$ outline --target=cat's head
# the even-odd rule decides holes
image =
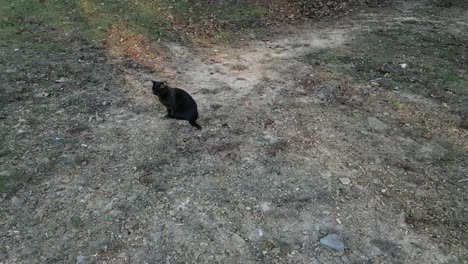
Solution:
[[[166,81],[160,81],[162,82],[152,80],[153,85],[152,90],[153,90],[153,94],[158,95],[159,95],[163,92],[168,88]]]

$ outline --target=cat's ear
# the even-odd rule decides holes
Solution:
[[[152,80],[153,85],[153,89],[157,89],[160,88],[161,84],[161,82],[156,81]]]
[[[159,82],[157,81],[152,80],[153,86],[155,88],[165,88],[167,85],[166,81]]]

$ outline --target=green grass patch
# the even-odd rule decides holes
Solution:
[[[38,1],[28,1],[0,0],[0,36],[3,41],[10,40],[8,46],[15,44],[14,48],[34,50],[40,52],[66,52],[69,43],[81,38],[98,42],[107,39],[113,27],[125,30],[125,34],[141,34],[153,40],[176,41],[186,39],[188,35],[197,38],[211,38],[218,40],[231,40],[235,31],[246,28],[256,28],[268,14],[268,10],[263,4],[259,4],[254,1],[215,1],[209,4],[205,2],[196,1],[192,3],[184,0],[131,0],[123,1],[101,0],[82,0],[72,1],[60,0]]]
[[[88,23],[87,33],[90,37],[98,39],[105,39],[108,35],[112,27],[119,27],[126,28],[132,34],[143,34],[154,39],[164,36],[169,37],[170,21],[170,17],[161,7],[157,1],[113,1],[107,0],[103,1],[89,0],[79,0],[78,4],[81,13]]]
[[[468,36],[440,29],[434,30],[435,25],[428,23],[413,22],[415,23],[407,23],[403,26],[398,25],[386,30],[378,30],[365,33],[357,37],[348,47],[337,49],[322,49],[308,55],[303,59],[312,64],[324,65],[339,75],[352,77],[359,82],[368,82],[374,79],[383,77],[387,74],[399,88],[425,96],[429,96],[460,106],[468,99],[468,79],[466,75],[468,68],[466,61],[466,43],[468,43]]]
[[[65,45],[73,39],[73,34],[76,28],[79,17],[74,1],[66,1],[62,0],[50,1],[26,1],[0,0],[0,37],[4,46],[22,50],[26,49],[41,52],[65,52],[67,45]]]
[[[199,22],[205,19],[211,19],[237,25],[247,25],[255,20],[264,16],[268,10],[261,6],[256,5],[251,1],[215,1],[211,4],[208,4],[201,2],[190,4],[186,1],[169,1],[159,1],[159,5],[168,7],[173,10],[171,14],[177,19],[181,20]]]
[[[459,256],[457,257],[452,257],[451,259],[444,263],[447,264],[461,264],[466,263],[466,258]]]
[[[394,111],[395,110],[400,110],[402,106],[401,102],[398,100],[397,100],[392,103]]]
[[[75,228],[79,228],[83,226],[84,225],[82,220],[80,216],[78,215],[73,215],[70,220],[70,224]]]
[[[187,33],[197,36],[209,35],[218,39],[222,39],[230,33],[222,33],[232,27],[248,27],[252,26],[267,13],[267,9],[254,5],[248,1],[224,2],[214,2],[210,4],[197,2],[192,4],[186,1],[169,1],[161,0],[157,1],[143,0],[115,1],[79,0],[80,11],[87,20],[89,25],[88,31],[94,39],[104,39],[114,26],[126,29],[129,34],[141,34],[153,40],[160,39],[173,41],[179,39]]]

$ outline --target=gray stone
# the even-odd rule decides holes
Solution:
[[[231,241],[233,241],[236,245],[243,246],[245,245],[245,241],[242,237],[237,234],[233,234],[231,237]]]
[[[115,217],[120,215],[121,213],[122,215],[122,211],[118,210],[113,210],[109,212],[110,215]]]
[[[343,264],[343,262],[340,257],[334,257],[334,263],[337,264]]]
[[[68,79],[64,77],[62,77],[54,82],[59,83],[63,83],[68,81]]]
[[[48,157],[43,157],[38,159],[37,158],[37,162],[40,164],[46,165],[50,164],[51,161],[50,160]]]
[[[367,118],[368,124],[369,129],[376,131],[382,132],[383,131],[386,129],[386,124],[382,122],[382,121],[375,117],[369,117]]]
[[[347,264],[352,262],[351,261],[348,256],[342,256],[341,259],[343,262],[343,263]]]
[[[42,93],[35,94],[34,97],[39,98],[44,98],[49,96],[51,94],[44,92],[40,92]]]
[[[21,203],[22,204],[20,199],[18,197],[14,196],[11,198],[11,200],[12,204],[18,207],[21,207]]]
[[[233,247],[238,251],[242,253],[244,250],[246,243],[244,239],[237,234],[233,234],[230,239]]]
[[[319,240],[319,236],[318,231],[312,231],[309,235],[310,240],[314,243],[315,243]]]
[[[126,199],[130,202],[136,201],[135,200],[139,197],[137,195],[133,195],[131,196],[130,196]]]
[[[125,228],[126,229],[130,231],[131,231],[138,225],[138,221],[136,220],[131,220],[127,222],[126,222],[124,226]]]
[[[338,252],[343,252],[345,248],[343,239],[339,236],[335,234],[330,234],[320,239],[320,245],[325,248],[334,250]]]
[[[92,241],[90,241],[88,245],[91,250],[96,251],[104,251],[108,249],[109,248],[110,240],[106,237],[101,237],[96,240]],[[89,260],[89,256],[87,259]],[[86,263],[88,263],[87,261]]]
[[[94,257],[86,257],[81,255],[77,257],[76,258],[76,264],[95,264],[96,262],[96,258]]]
[[[13,171],[9,170],[5,170],[0,172],[0,177],[9,177],[13,175]]]
[[[65,234],[66,230],[65,226],[61,226],[57,228],[55,232],[55,236],[57,237],[61,237]]]
[[[373,84],[373,86],[379,86],[386,87],[384,88],[390,87],[391,83],[392,83],[392,79],[387,77],[383,77],[385,78],[379,78],[372,81],[371,84]]]
[[[76,264],[85,264],[86,262],[86,257],[81,255],[79,256],[77,256],[76,259]]]
[[[269,144],[273,145],[279,142],[279,139],[278,138],[268,134],[267,134],[263,136],[265,137],[264,138],[268,141]]]
[[[150,234],[150,239],[155,242],[156,242],[160,241],[162,237],[162,233],[160,232],[154,232]]]
[[[370,248],[370,249],[368,253],[369,256],[374,257],[381,255],[382,255],[382,253],[379,247],[378,247],[374,245],[373,244]]]
[[[348,178],[339,178],[340,182],[345,185],[346,185],[350,184],[351,180]]]

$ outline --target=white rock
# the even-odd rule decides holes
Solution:
[[[68,81],[68,79],[64,77],[62,77],[54,82],[59,83],[63,83]]]

